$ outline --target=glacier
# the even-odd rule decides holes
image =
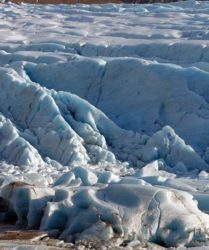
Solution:
[[[189,1],[168,4],[148,4],[60,5],[0,4],[0,194],[0,206],[6,206],[6,210],[0,210],[0,223],[6,223],[13,219],[17,228],[42,231],[55,234],[56,238],[76,245],[80,242],[91,242],[107,248],[116,247],[127,249],[136,249],[150,243],[150,249],[161,249],[161,247],[180,247],[184,248],[209,246],[209,110],[209,33],[208,28],[209,2]]]

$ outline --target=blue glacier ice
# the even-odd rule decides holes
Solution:
[[[208,20],[209,2],[189,1],[165,4],[155,4],[59,5],[0,4],[0,198],[7,206],[7,210],[0,213],[0,223],[5,222],[11,214],[16,220],[16,226],[29,230],[38,230],[55,234],[58,239],[75,244],[97,243],[107,249],[117,246],[126,249],[136,249],[145,245],[159,249],[163,247],[209,247],[209,207],[208,203],[209,193],[209,44]]]

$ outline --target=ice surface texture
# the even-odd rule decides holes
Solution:
[[[177,246],[179,245],[192,246],[203,244],[207,244],[208,240],[207,229],[209,216],[199,210],[191,194],[173,189],[167,189],[153,186],[136,178],[128,179],[122,177],[118,183],[114,181],[106,185],[97,182],[97,176],[84,168],[78,167],[61,177],[55,184],[54,189],[48,188],[43,189],[22,183],[14,182],[2,187],[0,196],[9,201],[10,213],[13,212],[17,215],[17,224],[24,225],[29,229],[34,229],[39,228],[47,231],[54,230],[58,230],[58,235],[60,239],[73,242],[81,240],[106,242],[111,241],[115,244],[119,244],[136,240],[143,242],[149,241],[166,246]],[[78,179],[80,179],[80,188],[76,188]]]
[[[31,229],[58,230],[57,236],[61,239],[73,242],[83,240],[108,242],[113,245],[130,244],[138,240],[142,242],[150,241],[165,246],[181,246],[208,245],[209,219],[209,206],[207,201],[209,197],[209,132],[209,60],[208,25],[209,3],[189,1],[184,3],[147,5],[60,5],[0,5],[0,169],[1,197],[9,202],[8,213],[14,213],[17,218],[17,224]],[[0,216],[1,220],[7,219],[7,213]]]

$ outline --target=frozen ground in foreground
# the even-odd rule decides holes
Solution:
[[[39,229],[45,232],[56,232],[56,237],[67,242],[96,242],[101,245],[122,246],[128,249],[135,249],[149,242],[165,247],[201,247],[209,245],[209,116],[209,2],[186,1],[181,3],[161,5],[64,5],[28,5],[0,4],[0,184],[0,221],[15,220],[17,226],[29,229]]]

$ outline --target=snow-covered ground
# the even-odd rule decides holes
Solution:
[[[149,242],[167,247],[209,246],[209,62],[209,2],[186,1],[172,4],[134,5],[28,5],[0,4],[0,195],[6,210],[0,212],[0,221],[6,220],[13,213],[17,218],[17,225],[45,231],[58,230],[57,237],[69,242],[87,241],[132,248]]]

